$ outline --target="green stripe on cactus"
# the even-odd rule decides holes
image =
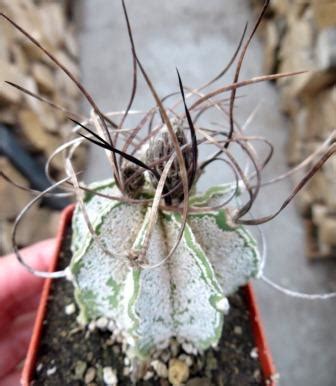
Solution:
[[[201,270],[204,280],[212,287],[214,291],[218,293],[219,298],[225,297],[221,293],[220,285],[218,283],[215,274],[211,265],[200,245],[197,242],[195,238],[189,225],[186,223],[183,236],[186,244],[194,257],[196,262]],[[172,215],[173,222],[174,220],[177,226],[181,226],[181,215],[176,213]]]
[[[216,222],[218,227],[224,231],[235,231],[240,228],[239,227],[239,226],[234,227],[234,226],[229,224],[228,221],[227,214],[225,210],[226,209],[221,209],[217,211],[207,212],[202,212],[189,214],[189,217],[194,217],[198,218],[207,217],[212,217],[214,218]]]
[[[76,286],[74,293],[75,299],[80,311],[78,318],[78,320],[81,324],[85,324],[89,321],[99,316],[99,313],[97,312],[96,305],[95,301],[96,297],[93,291],[80,289]]]
[[[229,193],[235,188],[233,184],[229,183],[228,183],[226,184],[225,184],[214,186],[208,189],[206,192],[192,196],[189,200],[189,205],[192,206],[197,206],[206,205],[210,200],[212,198],[216,196],[223,196]]]
[[[130,284],[131,291],[130,289],[131,296],[128,302],[127,310],[128,316],[131,322],[129,329],[128,327],[128,331],[131,335],[135,335],[140,322],[139,318],[135,310],[136,302],[140,294],[141,286],[140,280],[141,278],[141,269],[132,269],[129,274],[129,280],[126,279],[126,287]]]
[[[87,187],[91,190],[93,190],[97,192],[102,193],[102,191],[108,188],[111,189],[116,185],[114,179],[107,179],[107,180],[95,182],[92,183]],[[93,192],[91,192],[85,191],[84,197],[84,201],[85,203],[89,203],[90,200],[95,197],[99,197]]]
[[[209,292],[211,294],[208,299],[208,304],[214,311],[206,310],[210,319],[212,316],[212,328],[208,332],[208,337],[205,339],[201,339],[193,342],[196,347],[200,349],[206,348],[213,344],[217,344],[221,334],[221,330],[223,322],[223,313],[219,311],[217,305],[221,300],[225,299],[211,264],[201,246],[197,241],[189,225],[186,224],[183,235],[182,241],[189,251],[199,269],[200,274],[200,278],[205,284],[204,290]],[[176,304],[178,304],[176,297],[181,295],[175,291],[175,297],[174,302],[175,306],[175,312],[174,319],[177,323],[177,333],[188,325],[184,325],[179,317],[184,315],[186,313],[190,315],[190,322],[191,324],[194,317],[199,317],[199,314],[193,317],[193,313],[191,309],[179,310]],[[170,214],[170,222],[173,222],[176,228],[179,229],[181,225],[181,215],[177,213]],[[172,272],[172,280],[174,280],[174,272]],[[171,258],[174,259],[174,254]]]

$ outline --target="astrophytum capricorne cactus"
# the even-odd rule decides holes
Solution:
[[[88,215],[101,243],[97,245],[87,227],[80,207],[76,209],[73,219],[72,263],[71,268],[77,302],[80,308],[82,320],[87,321],[103,316],[112,320],[139,356],[148,356],[152,349],[162,346],[172,337],[192,343],[197,349],[202,350],[216,344],[220,338],[225,311],[229,308],[226,297],[258,273],[259,259],[255,241],[242,226],[235,227],[229,224],[225,209],[204,213],[200,212],[189,215],[182,239],[173,255],[165,263],[160,264],[176,240],[181,218],[179,213],[160,211],[147,251],[146,257],[148,268],[131,264],[126,254],[141,247],[148,222],[150,207],[128,204],[87,193],[84,201]],[[232,185],[223,185],[212,188],[202,195],[192,196],[189,201],[190,205],[201,207],[224,197],[231,191]],[[97,192],[107,195],[117,196],[121,194],[112,179],[90,187]],[[105,248],[112,253],[104,252]]]

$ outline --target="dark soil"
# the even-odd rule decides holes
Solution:
[[[89,331],[79,328],[76,319],[77,311],[68,316],[65,312],[65,307],[74,302],[72,284],[64,280],[55,280],[53,283],[37,361],[36,369],[32,385],[55,386],[67,385],[76,386],[88,385],[93,386],[104,386],[103,375],[103,367],[110,366],[117,370],[118,384],[123,386],[132,385],[130,379],[123,375],[124,361],[120,345],[109,340],[111,333],[97,330]],[[218,350],[209,349],[200,357],[194,358],[194,363],[190,370],[190,377],[186,384],[188,386],[208,386],[212,385],[225,386],[250,386],[265,385],[262,375],[260,364],[255,354],[253,337],[251,333],[249,317],[242,290],[239,292],[230,298],[230,312],[225,318],[222,338]],[[63,250],[60,256],[59,268],[63,268],[68,265],[71,254],[69,247],[70,231],[64,241]],[[169,386],[168,379],[151,379],[146,381],[138,381],[136,385],[150,385]]]

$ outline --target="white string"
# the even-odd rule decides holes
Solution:
[[[40,193],[27,204],[21,211],[16,218],[13,225],[12,236],[12,241],[13,249],[17,259],[21,265],[31,273],[36,276],[43,278],[59,278],[66,277],[66,273],[65,270],[62,270],[51,272],[36,270],[28,264],[22,256],[18,248],[16,241],[16,233],[20,222],[24,216],[34,204],[46,194],[65,182],[69,180],[69,176],[52,185]]]
[[[280,292],[292,297],[303,299],[312,300],[327,300],[336,297],[336,292],[332,292],[323,294],[309,294],[295,291],[284,287],[274,282],[262,274],[258,277],[262,280],[267,284]]]
[[[257,278],[261,280],[273,288],[284,294],[288,295],[288,296],[302,299],[311,300],[326,300],[331,299],[336,297],[336,291],[322,294],[310,294],[292,290],[276,283],[269,278],[264,275],[264,268],[266,263],[267,257],[267,245],[265,235],[263,231],[260,226],[256,226],[260,235],[261,243],[261,260],[260,269]]]

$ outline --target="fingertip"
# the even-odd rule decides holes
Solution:
[[[24,258],[34,269],[47,271],[50,268],[51,260],[55,252],[56,246],[56,239],[51,238],[36,243],[30,246],[25,248],[20,251],[21,254]]]
[[[16,371],[12,372],[9,374],[0,379],[0,386],[19,386],[24,384],[21,381],[21,371],[19,370],[14,370]]]

